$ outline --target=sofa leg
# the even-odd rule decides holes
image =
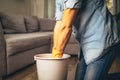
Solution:
[[[1,80],[3,80],[1,76],[0,79]]]
[[[0,77],[0,80],[6,80],[2,77]]]

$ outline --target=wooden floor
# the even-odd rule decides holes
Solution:
[[[21,70],[13,74],[4,80],[39,80],[37,78],[36,65],[37,64],[34,64]],[[75,73],[77,60],[77,56],[73,56],[69,59],[68,72],[68,79],[66,80],[76,80],[74,79]],[[110,73],[107,80],[120,80],[120,73],[112,73],[111,75]],[[114,65],[113,68],[115,67],[116,68]],[[113,72],[111,69],[110,72],[112,71]]]
[[[39,80],[37,78],[36,65],[37,64],[33,64],[33,65],[26,67],[26,68],[19,71],[7,77],[5,80]],[[68,72],[68,79],[66,80],[74,80],[75,71],[76,67],[77,60],[77,56],[73,56],[69,59]]]

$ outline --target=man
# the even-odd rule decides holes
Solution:
[[[54,30],[54,37],[52,53],[52,57],[55,58],[61,58],[63,54],[65,47],[70,37],[72,32],[72,27],[76,38],[80,44],[80,46],[81,52],[79,57],[79,61],[77,65],[76,74],[75,80],[104,80],[111,65],[114,59],[115,49],[116,45],[120,42],[120,29],[117,25],[115,20],[112,16],[108,10],[106,6],[106,0],[56,0],[56,24]]]

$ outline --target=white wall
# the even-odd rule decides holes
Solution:
[[[47,2],[46,1],[48,0],[31,0],[31,14],[37,16],[41,18],[47,17],[46,14],[47,16],[46,10],[47,12],[46,8],[47,10]],[[46,7],[45,5],[46,3]]]
[[[32,15],[35,15],[42,18],[54,18],[55,10],[55,0],[31,0],[31,5],[32,7],[31,8],[32,12],[31,10]]]
[[[48,18],[54,18],[55,16],[55,0],[48,0]]]

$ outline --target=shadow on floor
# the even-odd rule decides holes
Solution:
[[[107,80],[120,80],[120,72],[118,73],[109,73],[107,77]]]

